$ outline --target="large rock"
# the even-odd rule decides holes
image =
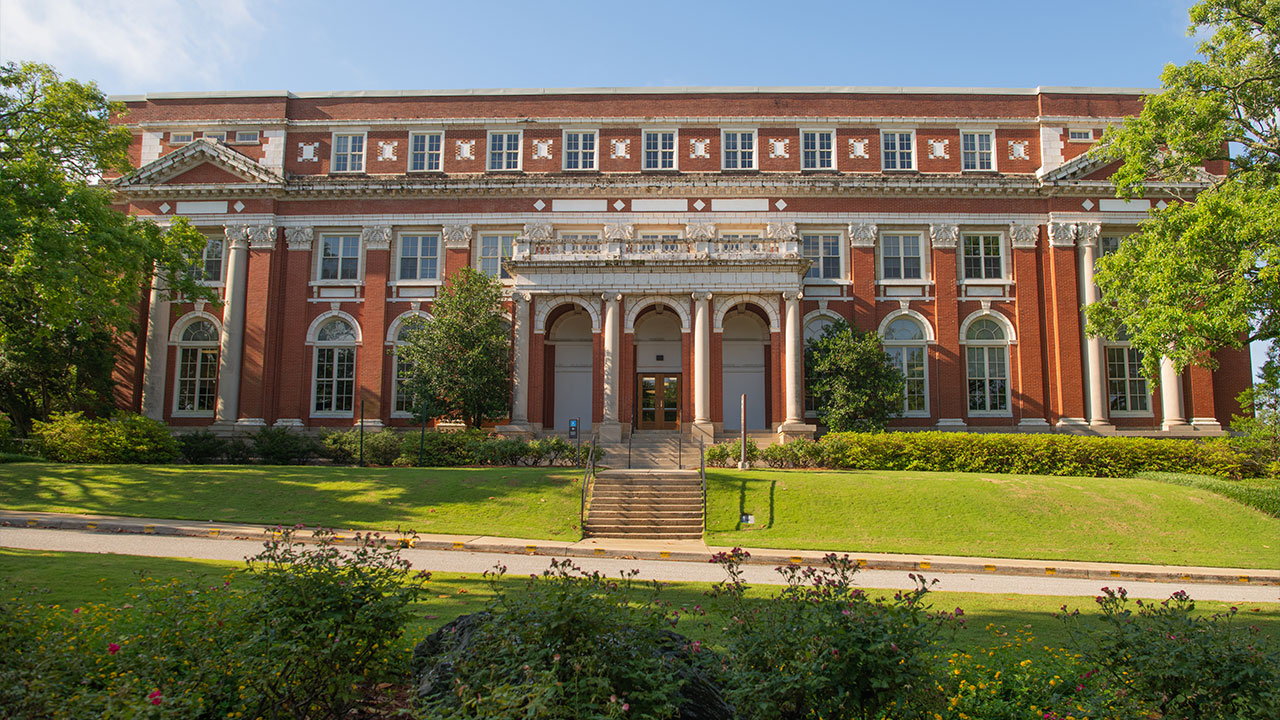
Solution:
[[[693,648],[697,647],[693,641],[673,631],[664,630],[658,640],[656,652],[671,661],[683,683],[677,701],[677,720],[734,720],[737,716],[716,681],[706,669],[720,665],[718,657],[711,650],[699,649],[695,659]],[[468,653],[476,635],[493,617],[488,611],[458,617],[421,641],[414,649],[412,660],[413,682],[418,698],[426,700],[450,693],[453,684],[455,659]]]

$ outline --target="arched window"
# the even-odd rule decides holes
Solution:
[[[405,385],[413,369],[413,363],[401,356],[400,348],[407,340],[409,335],[419,328],[426,319],[425,315],[415,313],[404,316],[396,332],[394,340],[395,349],[393,354],[394,372],[394,394],[393,415],[400,417],[411,417],[414,413],[415,398],[406,390]]]
[[[821,337],[826,328],[836,321],[836,316],[825,314],[814,314],[803,325],[803,338],[806,349],[810,341]],[[809,380],[806,376],[804,392],[804,410],[806,417],[817,417],[818,404],[811,391]]]
[[[882,340],[885,352],[892,358],[892,363],[904,374],[903,414],[907,416],[920,416],[928,414],[926,353],[927,339],[925,331],[914,318],[903,316],[891,321],[883,332]]]
[[[183,330],[178,340],[178,367],[174,414],[187,416],[211,416],[216,408],[216,386],[218,366],[219,331],[212,321],[200,318],[190,322]]]
[[[355,329],[347,320],[340,317],[331,317],[316,330],[313,370],[313,414],[349,416],[353,412],[354,401],[356,344],[359,338]]]
[[[1003,327],[991,318],[980,318],[970,323],[965,334],[968,388],[968,408],[971,415],[1007,415],[1009,411],[1008,362],[1008,337]]]

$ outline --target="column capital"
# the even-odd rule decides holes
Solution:
[[[310,250],[312,247],[314,232],[313,227],[289,227],[285,229],[286,243],[289,250]]]
[[[709,301],[713,298],[713,293],[706,291],[696,291],[691,294],[692,299],[696,301]]]
[[[783,291],[781,294],[784,300],[788,302],[795,302],[803,299],[804,295],[802,291],[796,290],[791,290],[787,291]]]
[[[1011,222],[1009,228],[1012,247],[1016,249],[1034,249],[1037,247],[1039,226],[1037,224],[1025,223]]]
[[[471,225],[444,225],[442,229],[444,247],[447,249],[465,249],[469,246],[472,236],[473,231]]]
[[[361,235],[362,241],[367,249],[372,250],[384,250],[389,249],[392,235],[392,229],[390,225],[381,225],[377,226],[366,226],[362,228]]]
[[[526,304],[530,302],[532,298],[531,293],[523,291],[517,291],[512,293],[511,297],[514,302],[522,304]]]
[[[1048,227],[1049,241],[1051,247],[1071,247],[1075,245],[1077,234],[1077,228],[1076,224],[1067,222],[1050,222]]]
[[[606,291],[601,295],[601,299],[608,303],[621,302],[623,295],[612,291]]]
[[[248,247],[249,239],[250,226],[241,224],[224,226],[224,233],[226,240],[231,248],[235,249]]]
[[[798,233],[796,222],[771,222],[766,224],[765,237],[778,240],[792,240],[796,238]]]
[[[930,224],[930,237],[933,249],[956,249],[959,237],[959,228],[957,224],[940,223]]]
[[[716,232],[716,225],[713,223],[688,223],[686,226],[686,239],[694,241],[709,241],[714,239]]]
[[[626,223],[620,223],[616,224],[605,224],[603,227],[603,236],[606,241],[612,241],[631,240],[634,235],[634,225]]]
[[[1076,235],[1077,245],[1082,251],[1087,249],[1096,250],[1098,246],[1098,242],[1101,229],[1101,223],[1097,222],[1081,222],[1076,224]]]
[[[853,223],[848,225],[848,229],[850,240],[851,247],[874,247],[878,234],[878,228],[876,224],[872,223]]]
[[[260,249],[271,250],[275,248],[277,237],[276,227],[272,225],[257,225],[247,227],[248,246],[252,249]]]
[[[520,236],[521,239],[531,242],[546,242],[552,240],[554,236],[554,226],[549,223],[526,223]]]

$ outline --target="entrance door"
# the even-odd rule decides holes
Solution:
[[[680,374],[640,374],[637,381],[639,414],[637,426],[641,429],[675,429],[679,423]]]

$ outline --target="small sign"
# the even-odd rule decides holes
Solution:
[[[740,524],[754,524],[754,514],[742,514],[740,518]]]
[[[569,418],[569,440],[577,440],[579,436],[579,418]]]

